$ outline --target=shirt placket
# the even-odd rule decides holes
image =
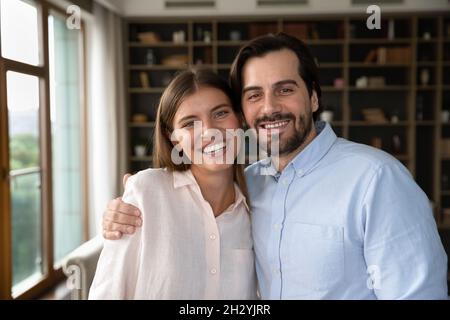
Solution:
[[[270,255],[272,258],[271,264],[272,268],[271,295],[271,299],[281,299],[282,293],[282,275],[280,251],[280,247],[283,234],[284,221],[286,213],[285,203],[289,187],[294,177],[294,169],[290,166],[285,169],[279,178],[278,181],[275,194],[272,201],[271,220],[271,228]]]
[[[220,262],[220,235],[216,219],[212,210],[209,204],[203,201],[202,202],[204,209],[203,219],[204,225],[205,252],[206,264],[206,278],[205,299],[219,299],[221,273]]]

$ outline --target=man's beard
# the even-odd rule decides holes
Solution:
[[[263,142],[262,146],[267,145],[267,149],[266,150],[269,156],[273,155],[284,156],[289,154],[293,152],[299,148],[306,140],[312,130],[312,114],[311,110],[307,110],[306,114],[299,115],[297,122],[295,122],[296,117],[291,113],[278,114],[273,116],[266,116],[255,121],[255,127],[257,128],[259,123],[269,121],[293,120],[294,124],[294,131],[291,136],[284,139],[280,139],[280,136],[273,136],[265,145]],[[271,147],[276,146],[279,141],[278,152]]]

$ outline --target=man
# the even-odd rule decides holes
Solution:
[[[269,142],[274,132],[279,133],[279,156],[256,162],[247,168],[246,175],[250,196],[256,267],[261,297],[267,299],[444,299],[447,295],[447,258],[440,240],[427,197],[414,181],[405,167],[393,157],[377,149],[338,138],[328,124],[316,120],[321,109],[320,103],[321,91],[314,59],[303,42],[284,34],[263,36],[251,41],[241,49],[233,64],[230,76],[232,88],[241,100],[242,111],[249,126],[255,129],[266,129],[267,135],[258,137]],[[121,232],[133,233],[136,218],[133,214],[135,209],[116,199],[110,203],[104,218],[105,237],[112,239],[120,237]]]

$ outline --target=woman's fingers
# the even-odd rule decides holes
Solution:
[[[109,232],[119,232],[123,234],[132,234],[134,233],[136,229],[134,226],[125,224],[121,224],[113,222],[108,220],[104,220],[103,223],[103,230]]]
[[[140,216],[140,212],[139,209],[122,201],[122,199],[121,198],[117,198],[113,200],[111,200],[108,204],[108,210],[119,212],[129,215],[136,216]]]
[[[121,238],[122,236],[122,234],[118,231],[109,231],[103,230],[103,237],[108,240],[117,240]]]

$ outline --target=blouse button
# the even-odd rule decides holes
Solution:
[[[215,234],[211,234],[209,238],[211,239],[209,240],[215,240],[216,239],[216,235]]]
[[[215,274],[217,273],[217,270],[214,268],[213,267],[210,271],[210,273],[214,275]]]

